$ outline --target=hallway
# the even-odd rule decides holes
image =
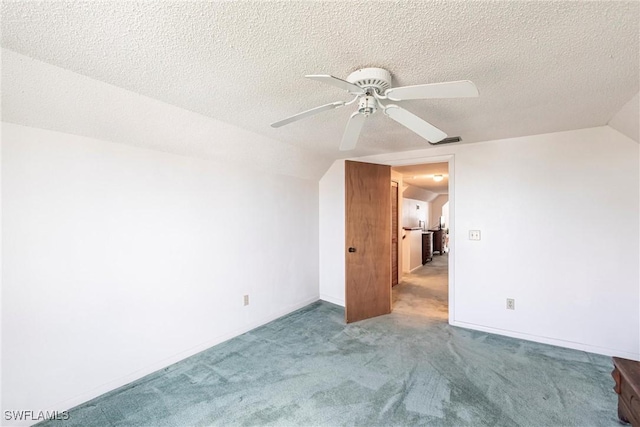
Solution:
[[[398,313],[426,317],[446,323],[448,319],[448,253],[443,255],[434,255],[433,260],[417,269],[412,273],[404,274],[399,284],[392,289],[392,313]]]

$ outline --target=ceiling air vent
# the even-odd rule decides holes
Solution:
[[[457,136],[455,137],[449,137],[445,138],[438,142],[433,145],[438,145],[452,143],[459,142],[463,139],[461,137]]]

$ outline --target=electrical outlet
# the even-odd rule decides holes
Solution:
[[[249,304],[249,295],[244,295],[244,306],[248,306]]]
[[[481,240],[481,235],[480,230],[470,230],[469,233],[469,240]]]
[[[506,308],[510,310],[515,310],[515,299],[509,298],[507,298],[506,303]]]

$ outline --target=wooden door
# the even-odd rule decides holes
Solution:
[[[391,286],[394,286],[398,284],[398,209],[398,182],[392,182],[391,185]]]
[[[347,324],[353,322],[389,313],[391,312],[391,233],[390,166],[346,161],[345,168],[346,222],[345,226],[346,242],[345,315]]]

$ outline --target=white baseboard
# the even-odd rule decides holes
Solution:
[[[448,322],[453,326],[505,336],[546,344],[603,355],[620,357],[632,360],[640,361],[640,353],[636,353],[581,343],[530,334],[522,333],[503,329],[488,327],[471,323],[455,321]]]
[[[290,313],[319,300],[318,296],[315,296],[291,305],[283,309],[270,314],[255,322],[237,329],[229,333],[221,335],[196,346],[152,364],[143,369],[134,372],[104,384],[89,391],[82,393],[74,398],[63,401],[53,405],[53,409],[60,412],[68,410],[108,392],[130,383],[152,373],[178,362],[212,347],[270,322]],[[20,426],[27,426],[31,424],[27,423],[17,423],[11,425]]]
[[[329,295],[324,294],[320,294],[320,295],[319,299],[334,304],[344,307],[345,307],[345,303],[344,299],[339,299]]]
[[[424,266],[423,265],[422,263],[421,265],[419,265],[409,271],[409,273],[413,273],[416,270]]]

